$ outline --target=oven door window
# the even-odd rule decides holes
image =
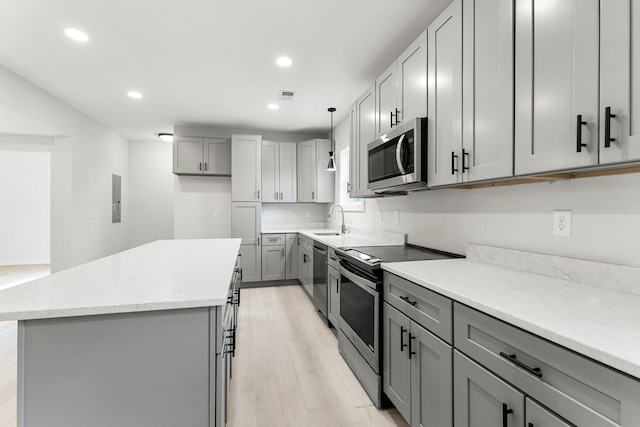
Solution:
[[[374,333],[375,311],[375,297],[354,283],[342,274],[340,298],[340,316],[370,349],[374,350]]]
[[[368,153],[368,163],[369,183],[413,173],[414,169],[414,131],[413,129],[372,149]]]

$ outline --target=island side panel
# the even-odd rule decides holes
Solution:
[[[210,341],[216,339],[214,310],[202,308],[20,321],[18,352],[19,364],[18,425],[22,427],[129,426],[144,427],[209,426],[215,392],[210,389],[210,376],[215,376],[215,371],[210,371],[210,362],[217,357],[210,353]]]

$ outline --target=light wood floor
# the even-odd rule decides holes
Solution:
[[[49,265],[19,265],[17,266],[0,266],[0,290],[46,276],[50,274],[50,270]]]
[[[408,426],[395,409],[379,411],[374,406],[338,352],[337,341],[331,331],[321,322],[312,305],[299,286],[243,289],[239,318],[238,346],[234,362],[231,386],[228,426],[239,427],[296,426],[358,427],[363,426]]]
[[[374,406],[338,352],[336,339],[330,330],[321,322],[312,305],[299,286],[243,289],[239,318],[238,342],[230,391],[230,402],[228,426],[235,427],[306,426],[349,427],[372,426],[408,426],[395,409],[379,411]],[[0,322],[0,427],[16,427],[17,330],[16,322]],[[0,270],[0,286],[9,282],[2,277],[5,271]]]

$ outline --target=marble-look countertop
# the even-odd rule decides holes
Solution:
[[[640,379],[640,295],[610,289],[592,285],[467,259],[405,262],[381,264],[383,269],[509,323],[631,375]]]
[[[224,305],[242,239],[194,239],[190,240],[165,240],[157,241],[84,264],[20,285],[0,291],[0,320],[18,320],[95,315]]]
[[[346,247],[379,246],[402,245],[405,243],[405,234],[376,231],[366,233],[358,229],[352,228],[352,232],[342,235],[339,229],[331,228],[293,228],[284,226],[277,228],[271,228],[266,231],[263,229],[262,234],[298,233],[333,248]],[[324,236],[315,233],[330,233],[339,233],[339,236]]]

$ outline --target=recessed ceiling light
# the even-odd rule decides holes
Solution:
[[[79,30],[71,28],[68,28],[64,30],[64,31],[67,37],[79,42],[86,42],[90,39],[89,38],[87,34]]]
[[[279,105],[277,104],[269,104],[268,107],[269,109],[274,110],[275,110],[279,109]]]
[[[173,134],[169,133],[157,133],[158,137],[163,141],[168,142],[173,142]]]
[[[288,67],[292,65],[292,61],[291,58],[287,57],[278,57],[276,61],[279,66],[284,67]]]
[[[129,91],[128,94],[129,97],[136,99],[140,99],[144,96],[139,92],[135,91]]]

